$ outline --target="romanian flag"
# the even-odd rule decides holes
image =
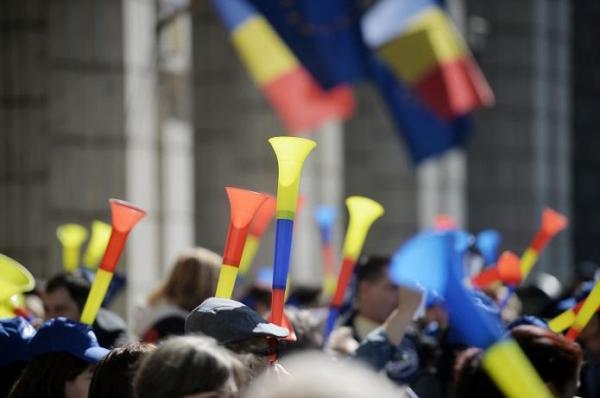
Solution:
[[[493,93],[469,51],[467,46],[447,15],[433,0],[382,0],[371,8],[362,21],[363,35],[368,46],[374,50],[397,78],[417,93],[437,116],[445,120],[451,120],[464,115],[480,107],[493,105],[494,100]]]
[[[269,102],[279,116],[287,130],[293,134],[313,130],[327,119],[345,119],[351,116],[354,109],[354,98],[350,87],[340,86],[326,92],[321,88],[280,38],[265,18],[255,10],[247,0],[213,0],[213,4],[230,34],[234,45],[255,83],[262,89]]]
[[[417,165],[426,160],[437,156],[451,149],[464,146],[472,130],[471,120],[467,115],[450,120],[439,119],[430,107],[426,105],[421,97],[417,95],[401,81],[396,77],[389,67],[376,57],[372,57],[371,67],[374,80],[381,94],[398,129],[399,135],[406,144],[413,163]]]

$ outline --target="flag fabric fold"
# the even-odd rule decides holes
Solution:
[[[279,37],[267,20],[246,0],[213,0],[212,2],[226,28],[231,36],[233,44],[254,82],[261,88],[267,99],[282,121],[287,131],[295,134],[313,130],[328,119],[346,119],[352,114],[354,107],[354,98],[350,85],[338,86],[329,91],[324,91],[297,59],[294,54]]]
[[[365,42],[390,69],[396,78],[415,91],[440,119],[451,120],[465,115],[481,107],[493,105],[494,100],[493,93],[471,54],[466,44],[444,10],[434,0],[415,0],[411,1],[381,0],[372,7],[364,16],[362,26]]]

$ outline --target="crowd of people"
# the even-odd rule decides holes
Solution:
[[[323,338],[328,302],[320,288],[293,286],[284,312],[289,328],[269,323],[270,290],[260,278],[241,285],[235,300],[214,297],[222,257],[204,248],[193,248],[181,254],[164,282],[137,311],[130,325],[109,309],[102,307],[91,327],[78,322],[91,287],[89,281],[77,272],[59,274],[49,279],[27,298],[30,308],[28,319],[17,317],[0,320],[0,396],[14,398],[44,397],[55,398],[137,397],[141,398],[296,397],[482,397],[491,398],[504,396],[484,369],[482,349],[462,344],[451,328],[444,302],[430,299],[422,292],[395,284],[390,277],[390,257],[364,254],[358,261],[342,314],[330,336]],[[593,275],[588,264],[578,274],[577,282],[556,295],[533,283],[519,291],[501,311],[499,304],[506,290],[498,286],[478,291],[476,298],[495,308],[505,327],[505,333],[516,341],[554,397],[600,397],[600,315],[596,314],[574,342],[551,330],[546,322],[564,309],[564,303],[589,291]],[[34,304],[40,299],[44,307]]]

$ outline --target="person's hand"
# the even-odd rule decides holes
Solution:
[[[411,320],[413,314],[418,310],[420,305],[423,298],[423,292],[408,287],[400,286],[399,288],[398,297],[399,301],[398,308],[401,311],[411,313]]]
[[[343,326],[345,327],[339,327],[333,330],[330,336],[326,346],[327,351],[336,353],[344,356],[348,356],[352,355],[359,345],[359,342],[355,340],[352,334],[352,329],[349,327]]]
[[[423,293],[412,288],[400,286],[398,295],[399,297],[399,302],[398,306],[386,320],[383,325],[383,328],[390,342],[394,345],[399,345],[404,337],[407,328],[412,320],[415,313],[418,309],[423,298]]]

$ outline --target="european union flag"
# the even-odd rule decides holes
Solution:
[[[369,70],[366,63],[368,51],[364,44],[360,25],[361,11],[356,2],[351,0],[329,0],[325,1],[307,0],[252,0],[253,4],[267,19],[306,68],[320,84],[323,88],[328,89],[343,83],[355,83],[366,78]]]
[[[450,121],[441,119],[423,103],[420,97],[409,89],[393,75],[387,66],[373,56],[371,60],[371,69],[374,80],[383,98],[398,129],[408,148],[413,163],[417,164],[424,160],[441,154],[450,149],[463,146],[471,132],[471,122],[470,117],[464,116]]]

